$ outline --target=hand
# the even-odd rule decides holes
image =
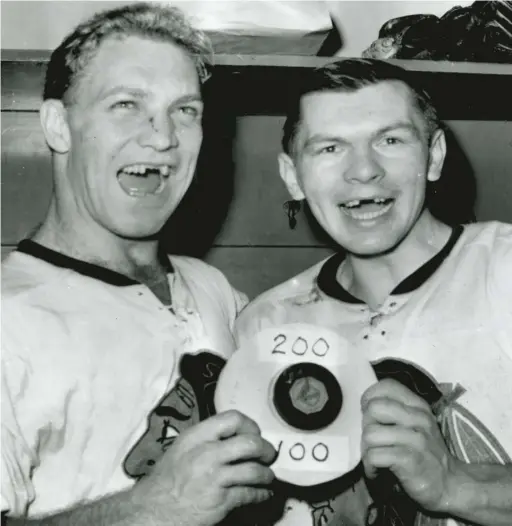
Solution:
[[[389,379],[385,379],[370,387],[362,396],[363,421],[362,448],[363,463],[366,475],[370,478],[375,478],[380,469],[387,468],[397,477],[406,493],[421,506],[430,511],[442,511],[446,509],[449,490],[453,486],[452,479],[459,461],[450,454],[428,403],[397,381]]]
[[[144,478],[134,487],[133,491],[145,517],[150,517],[149,524],[185,524],[189,526],[208,526],[218,523],[232,510],[238,506],[261,502],[269,498],[272,492],[266,487],[274,480],[274,474],[268,466],[276,457],[276,452],[272,445],[262,438],[258,426],[251,420],[236,411],[229,411],[210,418],[185,431],[165,453],[149,476]]]

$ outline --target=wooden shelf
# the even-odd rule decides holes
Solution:
[[[390,60],[390,62],[413,71],[429,91],[440,110],[443,119],[462,120],[512,120],[512,64],[502,64],[409,60]],[[214,74],[207,84],[206,96],[225,101],[235,114],[283,114],[287,97],[287,87],[294,84],[304,68],[317,67],[337,59],[332,57],[276,55],[218,54],[214,57]],[[51,53],[46,50],[3,50],[2,55],[2,111],[36,111],[40,103],[45,65]]]
[[[257,55],[219,53],[214,56],[214,65],[219,66],[249,67],[247,66],[266,67],[307,68],[314,68],[335,60],[350,57],[324,57],[297,55]],[[433,73],[458,73],[496,75],[512,75],[512,64],[492,64],[485,62],[457,62],[422,60],[399,60],[391,59],[390,63],[415,71],[427,71]],[[50,51],[41,49],[4,49],[2,53],[2,62],[48,62],[50,55]]]
[[[233,54],[215,54],[214,61],[214,66],[251,67],[249,66],[262,67],[309,68],[318,67],[334,60],[350,57],[330,57],[295,55]],[[413,71],[437,73],[466,74],[512,75],[512,64],[461,62],[419,60],[401,60],[391,59],[389,62]],[[49,50],[3,50],[1,54],[1,62],[39,62],[46,63],[51,55]]]
[[[215,58],[215,65],[220,66],[246,67],[251,66],[262,67],[315,68],[337,59],[350,58],[348,57],[294,56],[290,55],[244,55],[218,54]],[[399,60],[393,59],[388,62],[411,70],[421,72],[444,73],[508,75],[512,75],[512,64],[500,64],[465,62],[434,61],[422,60]]]

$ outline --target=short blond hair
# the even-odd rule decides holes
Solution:
[[[179,8],[153,3],[135,3],[98,13],[75,28],[52,53],[47,69],[43,95],[44,99],[57,99],[69,103],[81,77],[103,41],[110,37],[135,36],[173,43],[185,49],[190,55],[195,64],[200,81],[204,82],[209,76],[208,66],[211,65],[213,53],[210,40],[204,32],[193,27]]]

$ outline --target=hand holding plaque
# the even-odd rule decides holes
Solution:
[[[255,335],[250,344],[243,345],[229,360],[220,375],[215,395],[215,405],[218,412],[236,408],[260,425],[262,434],[279,452],[272,469],[279,480],[300,486],[312,486],[333,480],[352,470],[361,460],[360,442],[362,429],[361,394],[377,380],[371,364],[350,348],[350,344],[333,330],[303,323],[293,323],[265,329]]]

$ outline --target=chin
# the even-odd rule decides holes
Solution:
[[[151,234],[145,233],[122,233],[118,234],[122,239],[129,241],[138,242],[159,241],[159,232]]]
[[[158,237],[163,228],[166,223],[167,219],[160,214],[152,214],[148,211],[146,214],[138,213],[130,215],[125,214],[116,220],[111,222],[110,229],[112,232],[125,239],[134,240],[149,240]]]
[[[141,229],[142,225],[136,225],[132,228],[126,228],[126,224],[123,228],[118,229],[115,233],[120,237],[127,240],[138,241],[149,241],[158,239],[163,225],[160,225],[156,227],[150,227],[142,228]]]
[[[345,249],[349,254],[355,257],[362,259],[369,259],[376,258],[387,255],[393,251],[394,247],[384,249],[362,250],[352,250],[349,248]]]
[[[382,239],[379,239],[374,242],[360,243],[349,243],[341,244],[341,247],[345,249],[347,253],[360,258],[374,258],[386,255],[394,251],[396,247],[401,243],[397,240],[391,240],[387,241]]]

